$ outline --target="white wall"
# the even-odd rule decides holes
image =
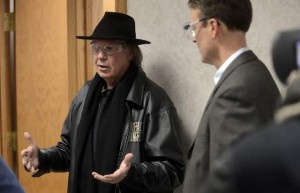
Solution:
[[[189,10],[187,4],[187,0],[128,0],[128,14],[135,18],[136,23],[137,37],[143,39],[149,40],[153,44],[140,46],[144,55],[143,67],[148,76],[164,88],[170,96],[177,108],[179,116],[182,122],[181,138],[185,152],[195,133],[199,123],[203,109],[214,85],[213,80],[213,76],[216,70],[213,66],[201,63],[197,46],[183,36],[182,27],[182,23],[189,20]],[[275,75],[271,61],[271,52],[272,40],[280,30],[300,28],[300,0],[252,0],[253,12],[253,21],[247,36],[248,45],[266,65],[271,72],[279,87],[282,93],[285,91]]]

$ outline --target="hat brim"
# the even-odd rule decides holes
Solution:
[[[149,44],[152,43],[146,40],[139,39],[135,39],[120,37],[104,37],[88,36],[76,36],[77,39],[90,40],[104,39],[107,40],[124,40],[130,43],[139,45],[144,44]]]

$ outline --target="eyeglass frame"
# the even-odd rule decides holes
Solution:
[[[189,29],[193,26],[198,23],[206,20],[211,19],[211,17],[204,17],[200,19],[195,21],[189,22],[185,22],[182,27],[183,29],[184,34],[186,34],[186,38],[191,39],[189,40],[193,40],[193,38],[194,38],[196,34],[196,30],[194,29]],[[191,35],[191,37],[187,37],[190,35],[190,33],[188,33],[188,30],[191,30],[192,34]]]
[[[101,46],[95,43],[91,42],[91,50],[93,55],[98,55],[100,52],[101,51],[105,54],[109,56],[111,56],[122,51],[124,48],[125,47],[129,45],[125,43],[117,44],[111,44],[103,46]],[[97,45],[97,49],[96,47]]]

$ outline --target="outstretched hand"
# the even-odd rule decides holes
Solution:
[[[25,168],[28,172],[31,171],[29,172],[35,173],[37,169],[39,164],[38,157],[38,152],[39,148],[32,137],[31,136],[28,132],[24,132],[24,137],[28,143],[28,147],[25,149],[21,151],[22,161],[22,163]]]
[[[116,184],[123,180],[126,177],[129,170],[131,166],[131,161],[133,157],[133,154],[131,153],[127,153],[123,161],[121,163],[119,169],[118,169],[112,174],[105,175],[101,175],[95,172],[92,172],[92,174],[94,177],[96,179],[103,182],[112,184]]]

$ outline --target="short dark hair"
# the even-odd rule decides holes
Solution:
[[[252,6],[250,0],[189,0],[188,3],[189,7],[193,9],[199,9],[203,15],[202,17],[215,18],[223,22],[227,26],[229,30],[240,30],[246,32],[248,31],[252,20]]]

